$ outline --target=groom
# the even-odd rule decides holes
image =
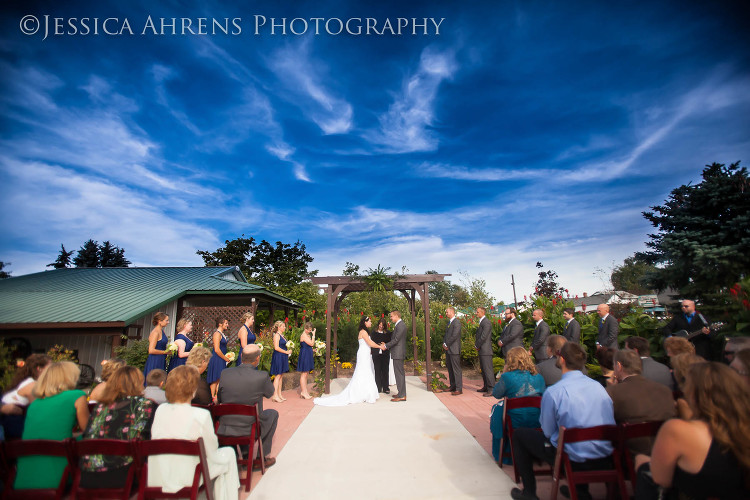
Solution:
[[[394,373],[398,391],[396,395],[392,397],[391,402],[397,402],[406,401],[406,393],[404,363],[405,353],[405,348],[406,328],[405,324],[401,319],[401,313],[395,310],[390,313],[390,320],[394,323],[394,330],[391,342],[381,344],[381,348],[390,350],[391,359],[393,360]]]

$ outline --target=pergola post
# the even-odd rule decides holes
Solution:
[[[409,305],[410,305],[412,328],[413,353],[414,367],[414,375],[419,375],[417,367],[418,357],[418,344],[416,322],[416,310],[415,291],[412,289],[408,298]]]
[[[331,314],[332,306],[331,308],[333,285],[329,284],[327,287],[326,300],[327,305],[326,312],[326,347],[327,345],[325,364],[325,383],[324,392],[329,395],[330,391],[330,369],[331,347]]]
[[[429,283],[426,282],[422,284],[424,291],[422,301],[425,319],[425,339],[426,361],[425,367],[427,388],[430,389],[431,387],[431,335],[429,299]]]

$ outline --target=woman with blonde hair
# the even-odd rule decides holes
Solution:
[[[210,350],[202,346],[197,346],[192,349],[187,359],[186,366],[192,366],[196,368],[201,376],[205,372],[213,355]],[[195,395],[192,400],[192,404],[207,405],[212,404],[212,396],[210,387],[205,379],[199,378],[197,390]]]
[[[292,353],[292,349],[287,349],[287,340],[283,334],[286,329],[285,323],[281,321],[276,321],[273,325],[271,331],[273,338],[274,349],[271,362],[270,374],[275,376],[273,383],[275,391],[271,399],[276,402],[282,402],[287,400],[281,395],[282,389],[282,379],[283,373],[289,372],[289,357]]]
[[[216,500],[237,500],[238,494],[239,482],[235,451],[230,447],[219,448],[210,412],[204,409],[191,406],[191,400],[196,391],[200,376],[196,368],[189,366],[181,366],[172,371],[167,378],[165,393],[168,402],[160,405],[156,412],[151,432],[152,439],[172,439],[195,440],[202,437],[206,452],[209,476],[213,479],[213,495]],[[173,492],[192,484],[195,467],[198,462],[198,456],[158,455],[149,458],[147,484],[152,487],[161,487],[167,492]]]
[[[102,366],[102,370],[101,374],[102,382],[95,387],[94,388],[89,395],[89,402],[98,402],[106,389],[108,380],[118,369],[126,365],[124,360],[117,358],[106,360]]]
[[[41,374],[34,387],[35,399],[28,408],[22,439],[43,439],[60,441],[71,437],[76,424],[82,429],[86,427],[89,417],[89,412],[85,392],[75,389],[80,375],[80,370],[77,365],[69,361],[61,361],[50,364]],[[59,457],[32,456],[19,458],[14,488],[19,489],[54,488],[58,486],[67,462],[67,458]]]
[[[164,312],[158,312],[153,315],[152,322],[153,328],[149,335],[148,354],[144,369],[144,384],[145,378],[152,369],[161,369],[166,371],[166,359],[168,340],[165,329],[169,322],[169,318]]]
[[[539,374],[531,357],[526,349],[520,346],[510,349],[507,353],[503,372],[494,386],[492,395],[497,398],[513,398],[529,396],[541,396],[546,387],[543,376]],[[536,408],[520,408],[507,411],[515,428],[522,427],[528,427],[535,428],[539,426],[540,409]],[[502,407],[503,400],[492,408],[491,429],[493,436],[492,453],[498,461],[502,451],[498,447],[503,434]],[[506,452],[510,452],[509,444],[506,440]],[[499,412],[499,416],[495,415]]]
[[[176,353],[171,358],[169,364],[169,370],[171,370],[186,363],[189,354],[194,345],[194,343],[188,336],[192,330],[193,324],[191,320],[186,318],[181,318],[178,322],[176,326],[177,333],[174,342],[178,349]]]
[[[692,415],[690,419],[673,419],[664,423],[656,437],[651,456],[640,455],[636,456],[636,465],[640,471],[635,498],[645,497],[649,489],[647,481],[641,481],[649,469],[655,485],[676,490],[677,494],[691,498],[707,498],[738,499],[747,498],[750,485],[750,394],[739,375],[725,365],[713,362],[691,364],[688,372],[684,390]]]
[[[240,345],[240,356],[238,356],[236,363],[237,367],[241,365],[241,354],[246,346],[249,344],[255,343],[256,339],[256,335],[253,333],[252,328],[254,324],[254,316],[251,312],[247,312],[240,318],[243,323],[237,334]]]
[[[224,317],[220,317],[216,319],[216,329],[212,336],[213,354],[208,364],[207,381],[211,389],[212,399],[216,398],[220,378],[222,372],[231,361],[227,355],[227,346],[228,340],[224,332],[229,328],[229,321]]]
[[[110,375],[108,382],[99,399],[99,404],[94,408],[83,434],[83,439],[115,439],[119,440],[142,439],[149,440],[151,427],[157,404],[143,396],[143,373],[135,367],[123,365]],[[98,455],[82,456],[80,461],[81,473],[81,486],[85,488],[110,488],[125,485],[132,457]]]
[[[664,348],[667,355],[670,359],[679,354],[686,353],[696,354],[695,348],[691,342],[682,337],[671,336],[664,340]]]

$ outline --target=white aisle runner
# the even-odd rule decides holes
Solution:
[[[250,494],[249,499],[292,499],[296,500],[319,499],[407,499],[510,498],[510,491],[515,485],[437,397],[427,390],[418,377],[407,377],[407,402],[390,403],[390,395],[382,395],[375,404],[364,403],[342,407],[314,407],[278,455],[276,464],[268,470]],[[331,394],[339,393],[349,379],[337,379],[331,382]]]

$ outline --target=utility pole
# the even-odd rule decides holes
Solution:
[[[518,302],[516,296],[516,292],[514,279],[514,275],[512,273],[511,278],[512,276],[512,282],[511,282],[513,290],[514,302],[516,310],[518,307]]]

